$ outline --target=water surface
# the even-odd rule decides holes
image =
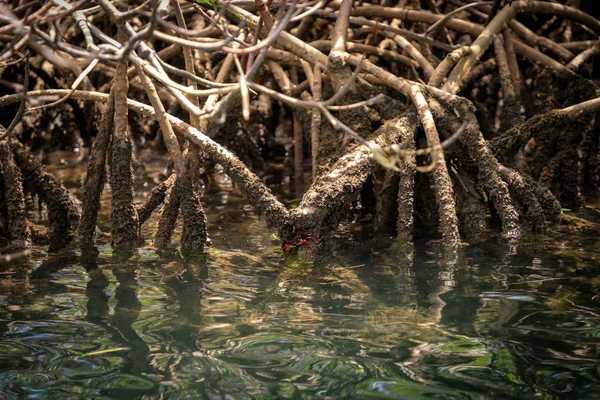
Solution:
[[[38,250],[30,260],[0,265],[0,399],[315,399],[591,399],[600,398],[600,245],[595,225],[577,228],[577,235],[526,236],[515,248],[496,238],[464,249],[456,258],[446,255],[433,245],[418,245],[413,251],[373,232],[368,223],[345,224],[327,246],[310,253],[284,255],[277,240],[238,197],[225,193],[206,198],[213,245],[206,258],[185,261],[176,256],[160,257],[148,247],[131,261],[116,262],[105,244],[89,254],[71,250],[49,256]]]

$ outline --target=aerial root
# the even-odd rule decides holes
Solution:
[[[456,209],[452,184],[448,171],[444,155],[442,151],[434,150],[431,155],[433,170],[431,171],[434,184],[434,189],[439,219],[438,229],[442,235],[443,240],[450,244],[455,244],[459,242],[460,238],[458,227],[458,219],[456,213]],[[425,98],[419,87],[415,85],[411,89],[411,97],[417,109],[427,140],[428,147],[434,149],[440,146],[440,138],[431,111]]]
[[[96,228],[97,215],[100,208],[100,199],[102,191],[106,182],[106,165],[107,153],[113,129],[115,108],[114,105],[114,93],[111,89],[107,105],[102,115],[98,134],[91,148],[90,155],[87,167],[87,172],[83,186],[83,194],[82,215],[77,234],[80,244],[89,244],[93,242],[94,233]]]
[[[522,225],[526,226],[528,224],[532,230],[541,231],[547,227],[547,223],[543,209],[532,189],[531,185],[526,182],[520,174],[509,168],[500,165],[500,175],[509,187],[509,190],[514,200],[522,205],[520,212]]]
[[[183,189],[183,180],[178,176],[176,176],[174,184],[167,189],[163,203],[158,215],[158,222],[157,229],[154,236],[153,241],[154,246],[159,247],[165,247],[170,245],[173,232],[175,228],[181,202],[181,198]]]
[[[460,136],[459,140],[467,149],[470,158],[474,161],[478,171],[478,178],[482,183],[500,219],[504,236],[508,238],[515,238],[519,236],[521,231],[519,221],[519,214],[512,202],[508,186],[502,179],[499,172],[501,165],[492,153],[479,128],[477,120],[473,112],[473,106],[467,99],[438,91],[434,95],[442,102],[459,111],[464,124],[464,133]],[[438,115],[438,119],[455,120],[455,116],[448,113],[444,107],[440,107],[434,103],[432,110]]]
[[[133,168],[133,146],[130,133],[128,131],[128,119],[127,96],[128,91],[127,64],[123,62],[117,66],[114,87],[114,121],[110,157],[110,183],[112,194],[111,223],[112,231],[112,244],[115,250],[128,252],[138,244],[139,221],[136,208],[134,204],[134,190],[133,185],[134,181]]]
[[[293,210],[287,223],[280,228],[280,234],[283,240],[288,240],[303,234],[315,234],[321,236],[329,233],[336,228],[341,219],[349,208],[351,201],[366,181],[373,173],[377,167],[377,163],[372,159],[370,149],[365,146],[357,146],[354,150],[337,160],[329,170],[321,174],[305,194],[297,209]],[[411,113],[404,113],[403,115],[387,121],[371,136],[373,142],[383,147],[397,143],[402,136],[408,132],[411,136],[416,122],[416,116]]]
[[[0,167],[1,175],[0,179],[3,179],[4,189],[4,200],[6,207],[9,232],[12,247],[19,249],[28,249],[31,245],[31,232],[26,217],[26,209],[21,172],[16,164],[8,142],[0,142]]]
[[[208,241],[207,226],[207,221],[205,213],[200,200],[197,180],[193,179],[189,167],[187,173],[183,176],[182,183],[183,189],[181,202],[180,206],[183,219],[183,224],[181,240],[181,249],[183,253],[195,253],[203,251]]]
[[[152,189],[151,193],[148,199],[144,205],[138,208],[138,215],[139,221],[141,226],[148,220],[155,209],[162,205],[168,193],[172,188],[176,180],[176,174],[173,174],[164,181]]]
[[[375,225],[378,231],[385,233],[393,233],[394,223],[393,215],[397,217],[396,203],[400,178],[399,173],[392,170],[386,170],[383,185],[377,196],[376,212],[375,219]]]
[[[12,140],[10,144],[15,160],[21,171],[23,180],[40,198],[48,207],[49,232],[50,246],[49,248],[51,252],[55,251],[67,245],[71,240],[74,232],[79,224],[80,216],[80,212],[73,197],[64,186],[59,183],[53,176],[45,171],[43,167],[20,142]]]
[[[413,152],[415,149],[415,139],[412,131],[402,131],[399,143],[400,148],[405,148],[409,153],[407,159],[399,173],[399,178],[397,196],[397,208],[398,214],[396,222],[396,228],[398,237],[403,238],[408,238],[412,235],[414,226],[414,184],[416,171],[411,166],[416,164],[416,158]]]

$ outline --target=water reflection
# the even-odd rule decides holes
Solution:
[[[117,260],[94,248],[64,252],[27,263],[0,266],[0,398],[174,398],[499,398],[594,398],[600,391],[598,365],[600,318],[597,295],[599,265],[591,260],[598,255],[592,247],[583,255],[559,252],[560,247],[523,240],[515,254],[497,245],[467,247],[449,255],[433,245],[408,246],[362,228],[342,229],[329,247],[285,257],[257,220],[243,223],[250,230],[242,235],[214,235],[214,246],[206,257],[159,259],[146,250],[129,261]]]

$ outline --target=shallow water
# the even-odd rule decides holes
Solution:
[[[137,259],[126,263],[113,261],[109,246],[101,246],[96,255],[70,251],[50,256],[36,251],[31,259],[0,266],[0,399],[138,399],[307,399],[314,398],[399,399],[600,399],[600,238],[595,234],[524,237],[516,248],[492,238],[484,245],[466,247],[456,257],[442,254],[435,246],[419,245],[412,251],[374,234],[367,222],[344,225],[326,247],[297,255],[283,255],[278,242],[239,197],[224,193],[205,198],[213,244],[207,257],[192,261],[159,258],[150,248],[142,249]]]

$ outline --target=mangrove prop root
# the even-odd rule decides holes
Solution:
[[[500,166],[499,172],[503,180],[508,184],[510,192],[514,199],[523,205],[522,213],[524,218],[522,218],[522,224],[527,223],[531,225],[531,229],[541,231],[547,227],[547,223],[543,209],[536,196],[531,186],[525,181],[521,175],[507,167]]]
[[[464,240],[471,243],[476,242],[485,237],[482,233],[486,230],[487,224],[485,216],[489,211],[482,202],[479,196],[475,196],[461,185],[457,185],[455,190],[457,207],[460,211],[459,216],[459,222],[462,229]]]
[[[500,164],[492,153],[479,128],[472,103],[465,99],[445,92],[435,90],[434,96],[459,111],[462,120],[466,123],[464,131],[459,140],[467,149],[469,156],[476,164],[478,171],[479,179],[483,184],[490,197],[502,224],[503,234],[508,238],[515,238],[520,235],[519,214],[513,204],[507,185],[501,178],[499,174]],[[435,106],[435,101],[432,110],[440,120],[455,118],[442,107]]]
[[[183,176],[182,183],[181,213],[183,218],[183,224],[181,240],[181,248],[184,253],[194,252],[199,252],[203,251],[208,239],[207,228],[206,229],[207,222],[205,213],[200,200],[197,181],[195,183],[188,167],[188,172]]]
[[[100,199],[102,191],[106,182],[106,170],[107,152],[111,137],[113,128],[115,108],[113,91],[111,91],[106,107],[103,113],[98,134],[92,146],[87,167],[87,172],[83,187],[83,194],[82,215],[78,230],[78,240],[82,243],[92,243],[95,230],[98,212],[100,208]]]
[[[542,209],[544,217],[548,224],[555,224],[561,222],[562,216],[561,205],[557,198],[548,187],[541,184],[529,176],[515,171],[508,167],[503,166],[500,170],[504,177],[508,173],[515,175],[517,175],[517,179],[522,181],[521,185],[525,185],[527,191],[532,193],[534,195]],[[505,178],[506,181],[510,183],[509,179]]]
[[[496,160],[487,146],[480,131],[475,126],[476,121],[474,116],[472,116],[471,126],[465,128],[465,134],[462,140],[467,146],[470,155],[475,161],[479,170],[479,176],[486,190],[489,194],[502,223],[502,228],[505,235],[510,238],[514,238],[520,235],[520,229],[518,221],[518,213],[514,207],[506,184],[500,177],[498,173],[500,164]]]
[[[258,214],[265,217],[268,226],[272,228],[278,228],[284,225],[289,216],[289,212],[281,202],[275,197],[258,176],[254,174],[232,153],[203,133],[176,117],[166,113],[166,117],[176,131],[187,138],[201,149],[210,158],[224,167],[225,171],[241,190],[247,198],[250,204],[254,206]],[[128,106],[133,110],[147,117],[157,118],[154,108],[136,101],[128,99]],[[99,93],[75,91],[71,97],[89,101],[106,101],[108,95]],[[67,90],[54,90],[50,93],[66,95]],[[9,99],[14,101],[12,97],[5,97],[4,103],[8,103]],[[29,92],[28,95],[36,94],[40,92]],[[0,101],[0,106],[5,104]]]
[[[305,196],[298,210],[291,212],[277,200],[259,178],[255,175],[234,155],[206,135],[172,115],[166,114],[167,118],[177,132],[189,139],[214,161],[222,165],[225,171],[240,188],[259,215],[264,216],[269,227],[279,230],[283,239],[292,238],[303,233],[325,232],[335,226],[341,215],[341,205],[346,204],[346,199],[351,199],[375,167],[366,148],[360,145],[336,163],[334,167],[318,179]],[[518,212],[512,204],[507,185],[499,175],[499,164],[480,132],[470,104],[464,98],[443,96],[434,88],[428,88],[435,98],[439,97],[444,103],[458,111],[460,117],[467,120],[466,128],[460,140],[467,150],[479,172],[479,176],[501,218],[504,232],[514,237],[519,231],[519,219]],[[414,114],[408,114],[399,118],[387,120],[374,136],[381,145],[397,143],[402,133],[417,122]],[[438,106],[431,109],[439,124],[446,126],[445,131],[456,131],[460,125],[458,118],[444,107]],[[155,117],[154,108],[129,99],[127,104],[131,109],[148,117]],[[73,98],[91,101],[106,101],[107,95],[92,92],[74,91]],[[556,199],[546,191],[544,199],[540,199],[541,190],[536,187],[535,192],[544,210],[552,209]],[[65,94],[66,90],[29,91],[28,96],[57,95]],[[18,96],[6,96],[0,100],[0,106],[18,101]],[[402,184],[399,193],[411,197],[409,190],[402,190]],[[430,107],[436,101],[429,101]],[[412,209],[405,215],[412,215]],[[384,135],[386,131],[393,134]],[[400,201],[399,204],[410,204]],[[398,128],[393,130],[392,124]]]
[[[434,184],[434,189],[439,217],[439,229],[444,240],[451,243],[457,243],[460,238],[458,230],[458,218],[456,214],[456,208],[454,200],[454,194],[451,180],[449,176],[443,152],[440,151],[431,155],[437,164],[431,173]],[[439,135],[433,117],[426,100],[421,91],[416,85],[411,88],[411,96],[416,107],[427,139],[428,146],[433,148],[439,146],[440,142]]]
[[[140,226],[146,222],[150,217],[153,211],[163,203],[168,191],[170,190],[175,182],[176,178],[176,174],[172,174],[171,176],[152,189],[151,193],[148,199],[144,205],[138,208],[138,215]]]
[[[49,229],[50,237],[50,251],[55,251],[65,246],[71,241],[73,233],[77,227],[80,219],[80,212],[76,205],[76,201],[64,186],[59,183],[53,176],[45,171],[43,167],[31,154],[27,148],[17,141],[11,141],[10,145],[16,161],[20,168],[23,176],[23,181],[32,186],[33,190],[38,194],[43,202],[47,204],[48,210]]]
[[[158,224],[153,241],[154,246],[161,247],[169,246],[171,242],[171,238],[174,230],[179,212],[183,187],[183,181],[180,176],[176,176],[175,181],[171,188],[167,190],[164,202],[158,216]]]
[[[508,59],[504,42],[498,35],[493,41],[501,84],[503,96],[502,121],[502,125],[504,129],[509,129],[520,122],[521,106],[520,102],[518,100],[518,95],[514,86]]]
[[[9,145],[5,141],[0,143],[0,168],[1,174],[0,179],[3,179],[4,187],[5,188],[4,199],[6,205],[11,245],[17,248],[28,249],[31,244],[31,234],[26,217],[26,207],[21,174],[19,169],[15,162]]]
[[[399,173],[399,181],[397,195],[397,200],[398,214],[396,224],[397,235],[400,237],[409,237],[413,234],[414,220],[414,197],[415,175],[416,172],[412,166],[416,164],[416,157],[413,153],[409,153],[408,159],[405,161],[404,166]],[[408,131],[402,131],[399,143],[400,147],[410,151],[415,150],[415,139],[412,130]]]
[[[378,230],[385,233],[391,233],[394,229],[394,217],[397,217],[396,204],[399,182],[400,178],[397,172],[390,170],[386,170],[383,185],[377,196],[377,203],[376,208],[375,223]]]
[[[512,158],[521,151],[532,137],[536,142],[532,161],[527,165],[531,170],[531,175],[538,180],[540,184],[545,185],[553,189],[554,193],[566,206],[573,207],[580,205],[579,184],[579,156],[577,152],[578,146],[583,137],[583,133],[588,128],[589,118],[572,118],[568,113],[561,110],[554,110],[547,113],[536,116],[506,132],[491,141],[491,147],[503,164],[510,166],[517,163]],[[556,151],[558,144],[565,149],[561,151]]]
[[[128,132],[128,119],[127,96],[128,89],[127,72],[127,64],[123,63],[117,66],[114,88],[114,127],[111,147],[110,164],[110,182],[112,193],[111,223],[112,229],[112,245],[117,249],[129,249],[136,246],[138,242],[139,221],[134,203],[133,186],[133,168],[132,164],[133,148],[130,136]]]
[[[359,146],[339,159],[328,172],[321,174],[305,194],[297,209],[292,212],[291,224],[288,222],[280,228],[280,234],[283,240],[288,240],[302,234],[313,234],[322,235],[328,233],[337,226],[355,195],[375,169],[377,164],[371,157],[369,149],[365,146]],[[372,135],[372,139],[378,144],[384,147],[396,143],[405,131],[412,132],[416,119],[415,114],[407,112],[401,116],[387,121]]]

